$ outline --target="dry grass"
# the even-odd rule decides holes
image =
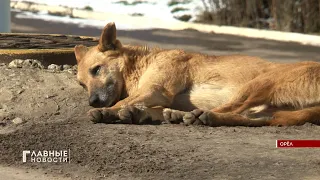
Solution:
[[[248,0],[224,0],[222,4],[220,0],[202,0],[205,10],[199,18],[200,22],[212,23],[220,25],[227,25],[247,27],[267,29],[272,29],[284,31],[307,33],[320,33],[320,0],[254,0],[256,1]]]

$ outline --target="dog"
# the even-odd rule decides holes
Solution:
[[[94,123],[114,123],[141,124],[156,120],[166,123],[183,123],[187,125],[232,126],[270,126],[275,125],[279,126],[300,125],[307,123],[320,124],[320,63],[310,61],[288,64],[284,64],[269,62],[257,57],[238,55],[212,56],[198,53],[191,53],[176,49],[170,50],[140,46],[123,45],[117,38],[115,23],[111,22],[106,25],[101,34],[98,45],[90,48],[78,44],[74,49],[78,67],[77,78],[81,86],[88,90],[89,98],[89,105],[95,107],[87,113]]]

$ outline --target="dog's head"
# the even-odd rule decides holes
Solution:
[[[121,48],[122,46],[119,40],[116,39],[116,28],[114,22],[107,24],[104,28],[101,34],[99,42],[97,46],[90,48],[82,45],[78,45],[74,47],[75,55],[77,60],[78,68],[77,78],[80,84],[88,91],[89,97],[89,102],[90,106],[97,107],[108,107],[113,105],[120,100],[121,95],[123,87],[124,81],[119,69],[119,64],[121,61]]]

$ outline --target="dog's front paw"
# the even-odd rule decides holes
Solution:
[[[200,110],[197,115],[199,117],[196,119],[199,119],[203,125],[210,126],[215,126],[216,122],[216,118],[217,119],[214,113],[215,112],[208,111],[204,111],[200,112]]]
[[[95,123],[111,123],[117,119],[117,116],[114,110],[106,108],[95,108],[90,110],[89,109],[88,113],[87,113],[91,121]]]
[[[117,123],[126,124],[132,124],[133,122],[133,110],[131,106],[127,106],[122,108],[118,111],[118,114],[119,118]]]
[[[202,122],[199,118],[199,116],[203,114],[203,111],[199,109],[196,109],[192,111],[187,113],[183,116],[183,121],[185,125],[206,125],[206,124]]]
[[[126,124],[147,124],[151,122],[152,120],[151,116],[148,114],[146,110],[142,109],[132,105],[128,105],[123,107],[118,111],[118,114],[120,121],[119,123]]]
[[[183,122],[183,117],[187,112],[177,110],[166,108],[163,111],[163,116],[165,121],[162,123],[169,124],[178,124],[182,122]]]

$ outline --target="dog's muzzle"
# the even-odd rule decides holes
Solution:
[[[103,107],[104,106],[106,102],[100,99],[98,94],[94,94],[90,96],[89,101],[89,105],[96,108],[101,107]]]

